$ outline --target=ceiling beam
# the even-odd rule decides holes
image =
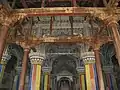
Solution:
[[[87,15],[86,16],[92,15],[96,14],[94,15],[104,14],[110,11],[110,10],[104,7],[101,8],[97,7],[57,7],[53,8],[32,8],[18,9],[14,9],[14,13],[23,14],[27,16],[58,16],[62,15],[66,16],[64,15],[69,16],[75,16],[76,15],[83,16]],[[115,14],[120,14],[120,8],[114,9],[116,8],[111,8],[112,11],[113,9]]]
[[[74,36],[67,36],[69,37],[63,36],[55,37],[49,36],[45,36],[47,37],[38,37],[40,38],[32,37],[28,37],[27,41],[28,45],[32,45],[33,47],[42,43],[85,43],[91,45],[93,45],[95,42],[95,38],[93,37],[88,37]],[[111,37],[109,36],[100,36],[99,38],[99,42],[102,44],[109,43],[107,42],[112,42],[113,41]],[[26,42],[26,40],[25,40],[20,37],[17,39],[13,39],[9,37],[7,40],[8,43],[16,43],[17,41],[17,44]]]

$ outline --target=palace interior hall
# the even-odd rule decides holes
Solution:
[[[0,90],[120,90],[120,0],[0,0]]]

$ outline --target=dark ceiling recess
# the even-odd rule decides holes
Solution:
[[[43,7],[72,7],[73,5],[73,4],[72,0],[43,0],[45,1],[44,4],[45,5],[43,5],[43,1],[41,0],[0,0],[0,4],[1,3],[5,5],[10,4],[8,5],[15,9],[18,8],[41,8],[41,5],[45,6]],[[76,0],[76,5],[74,6],[81,7],[104,7],[103,2],[103,0]],[[120,6],[120,1],[119,4],[118,6]]]
[[[55,1],[47,3],[47,7],[71,7],[72,5],[71,1]]]

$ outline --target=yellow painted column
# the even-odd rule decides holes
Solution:
[[[80,66],[78,67],[77,68],[77,69],[79,76],[80,89],[81,90],[86,90],[86,86],[85,77],[86,79],[85,75],[85,71],[84,67]]]
[[[48,90],[48,82],[49,76],[47,71],[44,76],[44,90]]]
[[[96,84],[96,80],[95,82],[96,77],[95,79],[96,75],[95,77],[95,71],[94,67],[95,63],[95,59],[94,52],[84,52],[86,53],[82,53],[82,58],[84,62],[85,66],[85,70],[86,80],[86,84],[87,90],[97,90],[96,87],[97,89]]]
[[[86,90],[85,87],[85,83],[86,85],[85,80],[85,74],[81,74],[80,76],[80,80],[81,84],[80,90]]]
[[[43,69],[44,77],[44,89],[42,90],[50,90],[50,74],[51,68],[49,67],[44,67],[43,65],[42,71]]]
[[[44,57],[40,56],[41,55],[37,52],[33,52],[29,54],[30,59],[31,63],[31,68],[32,66],[31,71],[32,69],[31,82],[31,88],[30,86],[29,90],[40,90],[41,78],[41,76],[42,64]]]
[[[3,53],[2,59],[0,63],[0,82],[1,82],[3,77],[5,68],[8,61],[11,57],[11,56],[6,53],[4,55]]]

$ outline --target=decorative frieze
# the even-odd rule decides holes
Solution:
[[[43,60],[44,60],[44,56],[37,52],[33,52],[29,54],[30,60],[32,65],[33,64],[42,64]]]
[[[95,57],[94,52],[84,52],[86,53],[82,53],[81,56],[85,64],[88,64],[95,63]]]

